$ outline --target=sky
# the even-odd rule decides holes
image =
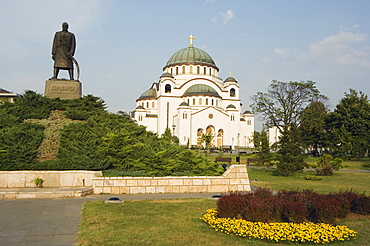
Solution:
[[[0,40],[0,88],[21,94],[27,89],[43,94],[45,83],[53,74],[53,61],[51,57],[51,47],[55,32],[60,31],[62,22],[69,22],[69,31],[75,34],[77,42],[75,57],[81,67],[81,81],[84,95],[89,94],[103,98],[109,112],[126,111],[134,111],[138,97],[151,86],[154,81],[158,81],[163,68],[172,54],[181,49],[189,46],[188,36],[194,36],[193,45],[211,55],[219,69],[219,76],[225,80],[231,72],[240,85],[240,98],[243,104],[243,110],[250,109],[251,102],[250,97],[258,92],[266,92],[272,80],[287,82],[292,81],[315,81],[320,92],[330,98],[331,111],[351,88],[370,95],[370,1],[364,0],[194,0],[181,1],[165,0],[31,0],[0,0],[0,28],[2,32]],[[67,71],[61,70],[58,78],[69,78]],[[257,116],[258,123],[262,124],[262,119]]]

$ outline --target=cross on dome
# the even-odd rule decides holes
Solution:
[[[195,39],[191,34],[190,37],[187,38],[190,40],[190,45],[188,46],[193,47],[193,40]]]

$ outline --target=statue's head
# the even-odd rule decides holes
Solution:
[[[63,22],[62,25],[62,29],[64,30],[68,30],[69,25],[68,24],[67,22]]]

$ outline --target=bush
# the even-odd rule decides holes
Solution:
[[[337,218],[345,218],[352,211],[356,213],[365,215],[370,214],[370,197],[364,195],[359,195],[352,191],[348,191],[326,194],[319,194],[310,190],[299,191],[295,190],[287,191],[280,191],[275,194],[271,191],[263,188],[259,188],[254,192],[240,193],[242,192],[232,192],[227,194],[223,194],[217,204],[220,218],[236,218],[243,219],[254,222],[291,222],[300,223],[308,221],[319,223],[325,223],[334,224]]]
[[[217,201],[218,213],[219,217],[222,218],[242,218],[242,214],[243,208],[247,206],[247,202],[248,198],[252,195],[251,193],[233,192],[228,193],[230,194],[222,194],[221,198]]]
[[[338,170],[343,167],[342,164],[343,160],[339,158],[335,158],[330,155],[325,154],[318,159],[316,171],[317,173],[317,175],[328,176],[332,176],[333,174],[333,170]]]

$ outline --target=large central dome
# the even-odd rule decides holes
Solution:
[[[167,63],[165,67],[168,67],[174,65],[190,64],[205,65],[213,67],[217,69],[218,69],[214,61],[210,55],[206,52],[198,48],[192,47],[187,47],[178,51],[171,56]]]

